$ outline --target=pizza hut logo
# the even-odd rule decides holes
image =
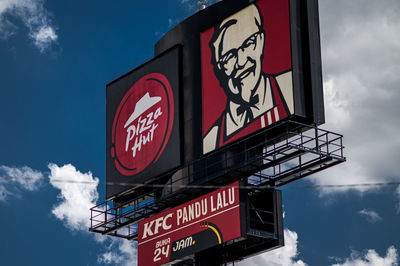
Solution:
[[[156,162],[164,150],[170,136],[172,128],[174,115],[174,106],[172,90],[167,78],[163,75],[158,73],[152,73],[143,77],[132,86],[119,104],[113,123],[111,155],[119,172],[124,175],[135,175],[141,172],[152,163]]]

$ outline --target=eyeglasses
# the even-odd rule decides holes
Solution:
[[[250,47],[254,45],[256,45],[257,39],[258,36],[264,32],[262,31],[258,31],[249,37],[244,41],[240,47],[236,48],[234,48],[225,53],[218,62],[218,63],[222,69],[223,68],[226,70],[233,67],[233,66],[237,61],[238,55],[238,51],[241,50],[246,51]]]

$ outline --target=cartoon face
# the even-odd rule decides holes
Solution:
[[[202,31],[201,38],[202,81],[203,105],[203,155],[227,144],[236,141],[283,119],[294,113],[293,95],[290,14],[289,1],[258,0],[224,19],[217,24]]]
[[[216,73],[220,80],[222,85],[229,94],[235,98],[240,99],[249,103],[253,90],[256,88],[261,76],[265,36],[262,19],[258,9],[254,4],[250,6],[224,20],[215,31],[213,41],[209,44],[213,50],[213,59]]]

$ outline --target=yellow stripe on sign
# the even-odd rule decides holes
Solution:
[[[216,235],[217,235],[219,244],[222,244],[221,238],[216,228],[210,225],[204,225],[201,227],[206,227],[212,229]]]

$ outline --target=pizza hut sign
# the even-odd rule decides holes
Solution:
[[[135,175],[141,172],[152,163],[156,162],[164,150],[171,134],[174,116],[174,104],[172,91],[170,83],[165,76],[159,73],[151,73],[138,80],[128,91],[123,98],[119,105],[115,115],[112,130],[112,142],[111,155],[114,160],[115,165],[119,172],[124,175]]]

